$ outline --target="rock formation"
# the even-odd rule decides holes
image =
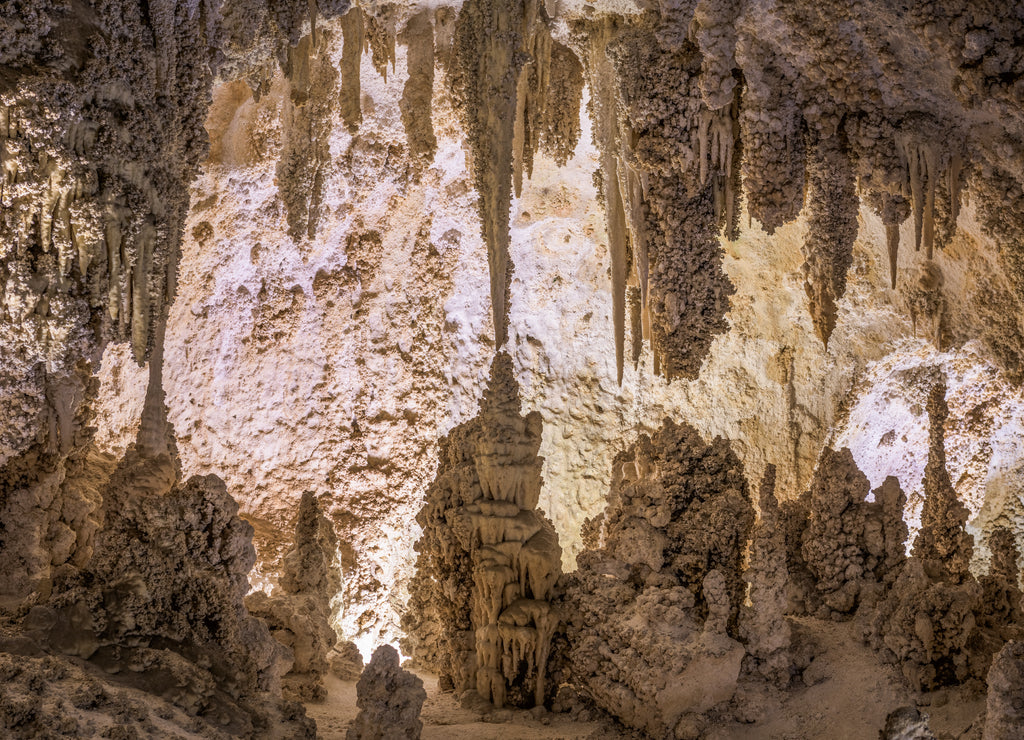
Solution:
[[[1024,645],[1016,641],[1008,641],[994,659],[987,678],[988,686],[985,726],[983,736],[984,740],[1007,740],[1020,736],[1024,728],[1024,707],[1021,702],[1022,690],[1024,686]]]
[[[708,446],[691,427],[667,421],[653,437],[642,436],[631,449],[617,456],[608,506],[599,526],[598,547],[579,556],[579,570],[567,576],[563,598],[568,638],[568,672],[578,692],[624,723],[655,736],[671,736],[678,726],[732,698],[739,676],[745,648],[734,639],[745,591],[741,565],[755,516],[741,466],[725,440],[717,439]],[[767,660],[775,651],[765,643],[761,651]]]
[[[887,718],[885,726],[879,734],[879,740],[936,740],[928,726],[928,716],[914,707],[902,707],[892,712]]]
[[[265,621],[276,639],[291,651],[292,663],[281,679],[286,692],[298,700],[321,701],[327,696],[322,677],[330,666],[330,654],[336,642],[336,635],[331,623],[331,601],[340,592],[341,580],[336,566],[337,540],[330,522],[322,515],[315,497],[308,491],[302,497],[296,524],[294,546],[285,556],[278,589],[270,595],[262,591],[255,591],[246,598],[246,606],[249,612]]]
[[[358,679],[364,668],[362,657],[356,645],[348,640],[336,644],[334,649],[328,653],[327,657],[330,673],[341,680],[354,681]]]
[[[753,528],[749,564],[743,578],[749,585],[749,604],[742,605],[740,613],[740,634],[746,644],[748,670],[756,673],[778,685],[784,686],[789,682],[791,658],[789,654],[791,631],[785,616],[788,610],[788,569],[785,533],[780,520],[778,502],[775,495],[776,468],[771,464],[766,470],[761,483],[758,500],[760,516]]]
[[[928,396],[930,427],[929,456],[925,474],[926,497],[922,514],[922,526],[914,542],[912,554],[900,571],[886,598],[880,602],[874,621],[873,643],[887,657],[898,663],[911,685],[925,689],[964,682],[970,675],[983,676],[992,654],[991,641],[976,633],[976,613],[981,606],[982,588],[969,570],[974,539],[965,531],[966,509],[958,500],[950,482],[945,462],[944,425],[947,414],[945,377],[938,376]]]
[[[808,496],[806,526],[801,537],[801,558],[813,576],[816,589],[821,599],[818,616],[827,617],[831,613],[852,614],[865,591],[872,598],[877,595],[878,585],[891,578],[902,563],[902,555],[907,533],[902,517],[906,498],[895,479],[890,477],[874,493],[874,502],[867,502],[870,486],[868,480],[858,468],[849,449],[844,448],[838,452],[825,448]]]
[[[1024,22],[1018,2],[946,0],[919,3],[467,0],[450,5],[334,0],[5,0],[0,18],[0,733],[6,736],[309,736],[315,730],[291,697],[323,698],[325,670],[351,679],[363,666],[353,642],[332,651],[330,597],[344,601],[343,627],[361,640],[395,636],[411,567],[412,511],[428,483],[438,435],[448,431],[420,519],[419,569],[406,619],[411,651],[446,687],[525,709],[567,694],[650,735],[710,736],[710,723],[759,722],[762,712],[798,711],[791,674],[836,695],[857,681],[843,661],[878,680],[882,715],[927,691],[968,708],[988,680],[988,721],[939,729],[956,712],[893,711],[882,737],[1017,736],[1023,609],[1019,578],[1024,345]],[[385,650],[365,674],[364,713],[353,733],[414,735],[414,715],[423,695]],[[106,348],[150,373],[142,414],[106,436],[122,448],[100,452],[98,366]],[[958,377],[969,403],[947,405],[943,380],[928,389],[930,428],[923,498],[916,495],[925,368],[938,356],[951,373],[983,368],[999,380],[998,394]],[[843,399],[867,391],[885,358],[915,358],[872,420],[829,448],[848,425]],[[162,374],[172,300],[177,310],[175,402],[193,458],[182,462],[165,415]],[[125,411],[133,368],[104,364],[108,401]],[[616,459],[608,501],[604,461],[669,409],[675,419]],[[293,549],[283,558],[297,492],[318,488],[302,501]],[[744,472],[764,477],[756,526]],[[584,540],[580,571],[560,581],[562,551],[569,566]],[[880,661],[897,665],[910,686],[894,689]],[[488,358],[495,354],[489,388],[471,422]],[[280,590],[250,596],[246,610],[249,575]],[[261,529],[260,572],[246,521]],[[542,444],[554,485],[541,492]]]
[[[422,680],[400,667],[398,652],[389,645],[383,645],[376,650],[358,682],[357,687],[359,713],[348,730],[346,740],[419,740],[423,724],[419,719],[421,707],[426,698]]]
[[[731,239],[735,230],[739,151],[734,97],[710,111],[701,101],[701,56],[696,46],[683,38],[673,22],[648,14],[621,23],[606,19],[580,26],[576,33],[588,67],[596,143],[602,155],[602,182],[610,246],[617,363],[620,382],[624,357],[625,297],[628,280],[639,287],[644,339],[650,339],[656,371],[670,377],[696,378],[713,337],[726,329],[724,317],[733,288],[721,268],[721,247],[716,236],[725,224]],[[667,89],[662,83],[666,74],[680,82]]]
[[[275,734],[291,724],[290,732],[309,737],[316,733],[301,713],[280,700],[280,675],[286,652],[271,637],[265,624],[248,613],[243,602],[255,557],[251,526],[238,517],[238,506],[217,476],[194,477],[183,483],[172,429],[166,420],[161,380],[159,343],[150,370],[150,384],[137,441],[97,488],[99,528],[93,536],[89,556],[80,564],[66,563],[55,569],[52,584],[25,616],[22,625],[29,656],[45,651],[86,661],[87,671],[117,673],[130,668],[128,687],[154,695],[196,718],[197,723],[236,735]],[[26,726],[40,732],[45,725],[38,715]]]
[[[510,356],[501,352],[492,363],[489,383],[476,418],[454,430],[442,444],[444,455],[437,479],[428,490],[426,504],[418,518],[425,532],[416,547],[420,554],[407,623],[415,656],[439,673],[445,685],[461,692],[471,688],[499,707],[506,703],[522,707],[544,704],[547,694],[546,678],[550,644],[559,619],[548,600],[560,573],[561,551],[551,523],[535,510],[541,488],[540,419],[537,413],[521,416],[519,391]]]

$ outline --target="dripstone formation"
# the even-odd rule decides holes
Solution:
[[[299,700],[320,701],[327,697],[322,677],[328,672],[330,654],[336,642],[336,635],[331,624],[331,598],[341,590],[340,574],[336,566],[337,540],[331,524],[321,513],[316,499],[309,491],[302,496],[296,524],[294,547],[285,556],[278,589],[271,595],[259,590],[246,597],[246,606],[251,613],[265,621],[276,639],[291,651],[292,663],[282,679],[286,693]]]
[[[693,428],[667,420],[653,437],[644,436],[629,450],[616,458],[608,507],[596,527],[596,547],[581,554],[579,571],[566,577],[563,605],[566,614],[567,672],[578,693],[624,723],[653,735],[672,737],[678,725],[689,726],[714,707],[729,702],[735,691],[745,651],[738,638],[737,624],[744,595],[742,560],[754,521],[754,511],[741,464],[722,438],[707,446]]]
[[[560,619],[548,600],[561,572],[561,552],[552,524],[536,510],[541,484],[539,449],[541,429],[539,413],[521,416],[519,391],[510,356],[502,353],[495,358],[478,417],[453,430],[442,444],[442,464],[437,478],[428,490],[426,505],[417,518],[425,532],[416,547],[420,555],[406,625],[414,655],[439,674],[444,685],[461,692],[471,688],[495,704],[528,707],[544,703],[549,687],[545,684],[551,640]]]
[[[388,645],[383,645],[375,651],[357,685],[359,713],[346,734],[347,740],[419,740],[423,724],[419,719],[420,710],[426,697],[422,680],[400,667],[398,651]]]

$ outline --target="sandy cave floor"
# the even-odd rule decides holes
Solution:
[[[597,722],[574,722],[566,715],[547,713],[539,718],[525,710],[503,710],[486,714],[461,707],[454,693],[444,693],[439,690],[437,677],[427,673],[415,671],[423,680],[428,695],[420,716],[424,724],[422,740],[574,740],[586,738],[619,738],[620,734],[599,734],[605,729]],[[356,681],[343,681],[329,675],[325,679],[329,696],[322,704],[306,704],[307,714],[317,721],[318,737],[324,740],[344,740],[348,726],[356,715]]]
[[[757,698],[759,720],[749,724],[734,722],[706,728],[704,737],[714,740],[875,740],[889,713],[898,707],[916,704],[931,717],[931,730],[940,738],[958,738],[970,728],[984,708],[984,687],[969,685],[937,691],[916,700],[892,667],[879,663],[873,651],[860,640],[855,622],[829,622],[811,618],[791,619],[795,630],[816,646],[813,667],[804,673],[813,685],[805,686],[799,680],[786,694],[766,694]],[[440,692],[436,676],[418,671],[428,695],[421,715],[424,740],[619,740],[642,737],[599,721],[583,722],[571,720],[570,716],[550,713],[539,715],[524,710],[480,711],[461,707],[455,694]],[[356,717],[356,683],[327,676],[328,699],[320,704],[307,704],[307,713],[317,721],[319,737],[325,740],[344,740],[348,725]]]

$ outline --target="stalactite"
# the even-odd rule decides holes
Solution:
[[[895,290],[897,281],[898,257],[900,241],[900,224],[908,218],[911,210],[909,201],[901,195],[887,192],[872,191],[867,194],[866,200],[881,219],[886,230],[886,239],[890,279],[890,287]]]
[[[403,40],[408,45],[407,65],[409,72],[400,103],[403,123],[413,161],[420,167],[426,166],[433,159],[437,144],[432,125],[432,94],[434,78],[434,31],[429,11],[422,10],[409,20],[403,33]]]
[[[538,123],[540,149],[560,166],[564,166],[573,154],[580,138],[580,112],[583,90],[583,69],[579,60],[572,50],[556,41],[552,41],[550,52],[547,99]]]
[[[364,16],[359,6],[354,6],[341,18],[341,27],[344,41],[341,64],[340,115],[349,132],[354,134],[358,129],[362,119],[360,74],[362,52],[364,47]]]
[[[376,71],[387,81],[388,65],[394,70],[397,57],[396,53],[397,39],[397,9],[390,5],[384,5],[371,8],[362,7],[364,36],[365,41],[371,52],[372,63]]]
[[[949,238],[949,232],[954,229],[959,212],[964,162],[961,154],[950,142],[940,139],[948,136],[933,121],[919,121],[911,125],[911,133],[905,133],[897,137],[898,149],[904,165],[903,195],[911,201],[915,224],[915,249],[919,250],[924,245],[927,259],[932,260],[937,232],[936,217],[943,218],[947,222],[938,226],[940,244]],[[912,126],[920,127],[918,132]]]
[[[857,215],[859,203],[855,188],[853,167],[844,145],[828,138],[819,141],[812,147],[808,166],[809,174],[808,197],[808,234],[802,247],[805,260],[803,267],[804,283],[815,330],[826,348],[838,317],[838,302],[846,291],[846,274],[852,262],[853,245],[858,231]]]
[[[469,0],[462,8],[456,26],[454,43],[457,67],[450,76],[455,96],[459,102],[470,147],[484,241],[487,246],[496,351],[501,348],[507,340],[509,272],[511,268],[509,225],[513,171],[513,148],[518,78],[525,60],[522,49],[524,43],[523,28],[531,25],[524,0]]]
[[[620,379],[624,350],[627,256],[630,245],[643,304],[642,325],[649,330],[655,371],[669,377],[695,378],[715,336],[727,328],[724,316],[733,288],[721,266],[722,251],[716,235],[721,218],[734,214],[734,206],[728,206],[734,181],[732,155],[735,150],[734,108],[711,114],[703,108],[697,82],[700,55],[690,42],[676,40],[670,25],[649,14],[618,26],[608,19],[589,25],[577,45],[586,52],[595,140],[601,153],[602,178],[612,266],[613,319]],[[666,90],[668,76],[682,81]],[[681,140],[677,135],[680,125],[690,134]]]
[[[744,76],[743,106],[740,115],[740,127],[744,150],[742,173],[749,213],[752,218],[757,219],[768,234],[797,218],[804,204],[806,156],[803,112],[792,94],[794,83],[790,78],[783,60],[777,59],[775,51],[750,34],[741,34],[737,44],[736,56]]]
[[[326,185],[326,169],[330,163],[330,136],[338,90],[338,73],[326,52],[331,40],[331,33],[325,30],[320,33],[320,46],[314,48],[311,37],[305,35],[291,55],[295,60],[291,66],[297,73],[290,82],[290,98],[286,103],[284,143],[276,171],[279,194],[287,210],[289,234],[294,240],[314,237],[321,215],[321,206]]]
[[[732,103],[737,82],[733,75],[733,69],[736,65],[735,50],[737,40],[736,21],[740,11],[740,0],[700,0],[695,8],[689,31],[689,35],[701,51],[702,61],[700,80],[701,95],[707,107],[714,111],[729,107]]]
[[[625,297],[627,274],[627,256],[629,237],[625,207],[623,202],[622,181],[629,177],[619,159],[618,101],[614,67],[607,55],[607,47],[613,35],[612,21],[606,19],[590,32],[587,41],[587,69],[591,93],[590,108],[594,120],[593,135],[601,156],[602,192],[604,201],[611,267],[613,329],[616,352],[617,381],[621,384],[623,375],[625,324]],[[646,260],[640,282],[641,299],[646,307]],[[642,241],[635,232],[633,238],[634,250],[646,250]]]

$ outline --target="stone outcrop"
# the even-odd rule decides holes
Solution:
[[[376,650],[357,684],[357,705],[360,711],[345,735],[348,740],[419,740],[423,724],[419,718],[421,707],[426,698],[422,680],[400,667],[398,651],[389,645],[383,645]]]
[[[561,552],[552,524],[536,510],[541,484],[541,460],[537,455],[541,432],[539,414],[520,415],[519,387],[513,373],[511,357],[501,352],[492,363],[490,379],[477,418],[454,430],[442,444],[443,457],[439,475],[428,491],[426,505],[418,517],[425,533],[416,546],[420,554],[406,623],[414,655],[440,674],[443,685],[461,692],[471,688],[499,707],[506,703],[522,707],[541,705],[547,698],[546,676],[551,640],[560,619],[548,600],[560,574]]]
[[[745,592],[741,565],[755,516],[740,462],[723,439],[706,445],[693,428],[667,420],[653,437],[644,436],[616,459],[608,506],[599,524],[596,548],[580,554],[578,571],[566,577],[563,597],[568,643],[567,672],[578,693],[628,725],[656,736],[672,736],[677,726],[733,698],[745,650],[734,637]],[[763,656],[770,659],[775,649],[764,644]]]
[[[311,492],[305,492],[302,497],[296,523],[294,547],[284,556],[283,570],[277,588],[271,595],[257,590],[244,600],[249,612],[265,621],[276,639],[291,651],[291,665],[282,677],[283,686],[287,694],[304,701],[321,701],[327,696],[322,678],[331,666],[331,653],[337,638],[331,623],[331,601],[340,592],[341,584],[340,574],[335,564],[337,557],[337,540],[331,524],[321,513],[318,503]],[[339,669],[345,660],[339,655]]]
[[[988,689],[983,740],[1009,740],[1020,736],[1024,729],[1024,706],[1020,700],[1024,690],[1024,644],[1017,641],[1008,641],[993,660],[987,676]]]

